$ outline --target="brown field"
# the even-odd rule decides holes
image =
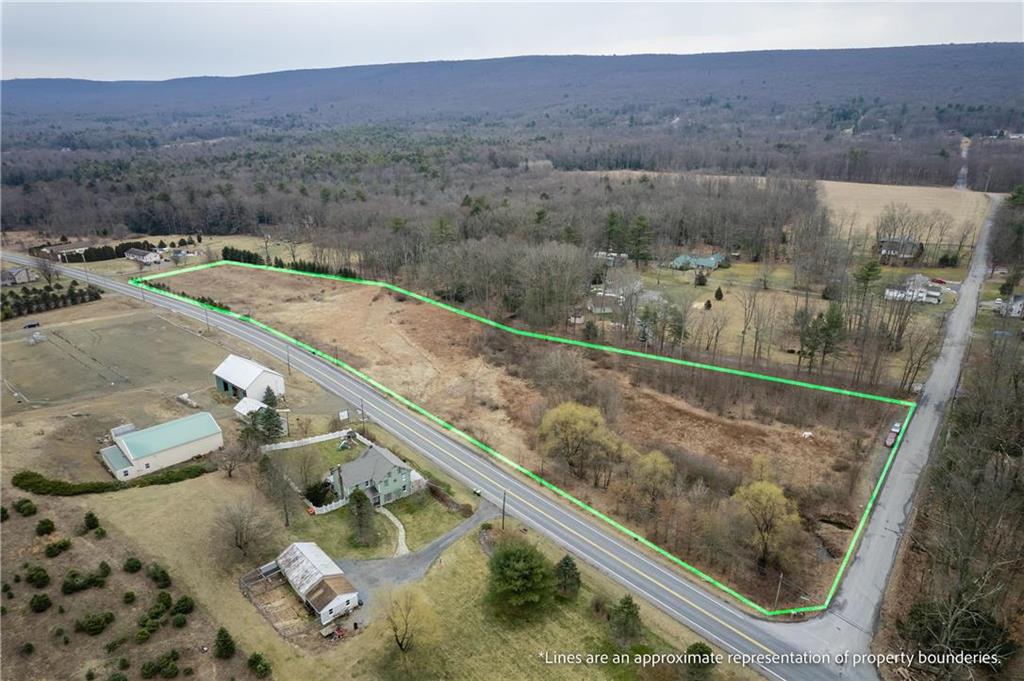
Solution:
[[[483,360],[477,349],[483,326],[422,303],[397,297],[375,288],[292,275],[226,266],[189,273],[165,281],[173,290],[215,296],[224,303],[341,358],[390,387],[494,446],[502,453],[533,470],[542,469],[532,438],[544,401],[527,381]],[[755,457],[768,456],[774,477],[793,490],[826,484],[843,487],[858,440],[872,441],[872,431],[855,433],[820,423],[812,413],[799,426],[750,418],[748,409],[738,408],[721,415],[705,411],[679,398],[636,385],[613,366],[594,368],[617,381],[622,397],[621,433],[639,449],[667,445],[715,460],[739,477],[748,476]],[[870,456],[863,463],[855,458],[854,465],[864,469],[852,498],[862,499],[877,469]],[[557,479],[570,490],[609,510],[614,504],[588,486]],[[834,569],[828,559],[815,567],[813,590],[827,584]],[[827,540],[834,545],[843,544],[843,530]],[[802,438],[802,431],[813,429],[813,438]]]
[[[853,228],[873,237],[875,222],[889,204],[905,204],[915,211],[922,212],[941,211],[952,217],[957,233],[962,225],[969,224],[975,230],[967,241],[968,245],[973,244],[974,235],[982,223],[988,208],[988,199],[986,193],[957,190],[951,187],[938,187],[883,185],[828,181],[818,181],[822,199],[832,211],[851,220]]]

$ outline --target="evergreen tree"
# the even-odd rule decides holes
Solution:
[[[236,650],[234,641],[229,632],[224,628],[220,628],[217,633],[214,644],[214,656],[221,659],[228,659],[234,656]]]
[[[719,301],[723,300],[724,294],[720,286],[715,289],[716,290],[714,294],[715,300]]]
[[[362,490],[357,489],[349,495],[349,504],[353,526],[352,542],[360,546],[370,546],[374,544],[377,538],[373,525],[373,517],[374,511],[372,502]]]
[[[265,390],[262,397],[261,401],[269,407],[275,408],[278,407],[278,399],[276,394],[269,385]]]
[[[528,615],[541,610],[550,600],[553,593],[554,581],[553,572],[550,564],[537,548],[525,542],[517,540],[508,540],[498,546],[490,560],[490,575],[488,591],[488,598],[500,614],[507,616]]]
[[[639,613],[639,608],[631,596],[626,594],[611,611],[610,623],[613,635],[618,641],[624,644],[628,644],[636,640],[642,632],[642,625]]]
[[[572,599],[576,597],[581,587],[580,573],[574,560],[570,555],[566,554],[556,565],[555,570],[555,578],[556,588],[560,596],[567,599]]]

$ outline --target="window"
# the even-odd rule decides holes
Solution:
[[[145,465],[145,469],[150,469],[150,463],[146,463]]]
[[[122,471],[122,475],[125,477],[128,477],[130,471],[126,469]]]

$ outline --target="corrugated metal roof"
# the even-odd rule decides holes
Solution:
[[[342,576],[343,572],[315,542],[296,542],[288,546],[277,558],[277,562],[282,572],[295,591],[304,598],[322,580],[327,577]]]
[[[198,440],[221,432],[221,428],[209,412],[198,413],[141,430],[134,431],[115,438],[115,442],[127,456],[134,460],[144,458],[165,450]]]
[[[230,353],[214,371],[214,375],[231,384],[246,391],[263,372],[269,372],[280,376],[282,375],[256,362]]]

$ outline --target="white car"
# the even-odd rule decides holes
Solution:
[[[890,432],[894,433],[898,433],[900,432],[902,427],[902,423],[898,422],[894,422],[890,430]]]

